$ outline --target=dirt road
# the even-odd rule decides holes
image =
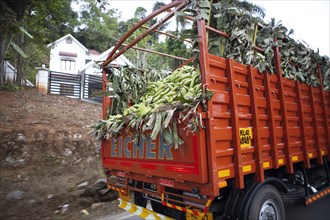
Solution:
[[[100,150],[100,143],[91,139],[87,133],[90,129],[88,126],[96,122],[101,116],[101,105],[86,102],[56,95],[42,95],[33,90],[17,92],[0,91],[0,219],[92,219],[97,216],[103,216],[110,213],[118,213],[117,201],[109,202],[103,201],[114,199],[114,195],[103,188],[99,188],[100,179],[104,178],[101,167]]]

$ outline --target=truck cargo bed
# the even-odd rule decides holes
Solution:
[[[207,89],[213,92],[213,96],[204,106],[199,109],[205,128],[200,128],[199,132],[187,135],[183,128],[179,126],[179,134],[185,143],[177,149],[163,143],[161,137],[152,142],[148,135],[133,143],[134,133],[122,134],[116,139],[103,141],[103,165],[105,169],[112,170],[112,174],[117,174],[127,178],[134,178],[140,180],[153,177],[150,181],[173,187],[192,189],[197,184],[201,193],[210,196],[217,196],[220,188],[227,186],[227,181],[232,180],[239,189],[245,188],[244,177],[253,174],[259,182],[263,182],[265,178],[265,171],[284,167],[288,173],[293,173],[295,163],[302,162],[306,168],[310,168],[310,161],[315,159],[318,164],[323,164],[322,158],[330,153],[330,97],[329,92],[323,90],[322,86],[318,87],[308,86],[298,81],[283,78],[280,65],[278,48],[274,48],[276,70],[277,74],[266,73],[260,74],[256,68],[238,63],[230,59],[225,59],[208,53],[206,38],[207,27],[202,19],[198,24],[200,55],[200,62],[203,90]],[[184,181],[185,185],[178,185]],[[318,74],[321,78],[320,68]]]

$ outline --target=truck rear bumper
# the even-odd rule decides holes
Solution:
[[[198,205],[199,207],[195,207],[199,199],[195,198],[187,197],[190,195],[184,195],[175,193],[175,191],[168,191],[162,186],[159,195],[156,189],[153,193],[151,190],[146,190],[146,188],[137,188],[129,186],[124,186],[120,188],[114,186],[108,182],[108,187],[113,190],[119,192],[120,198],[120,203],[119,207],[124,209],[143,218],[150,219],[172,219],[164,215],[161,215],[155,212],[142,207],[135,204],[130,203],[130,191],[134,191],[143,193],[143,197],[148,200],[162,204],[165,209],[166,207],[180,211],[186,214],[187,219],[213,219],[211,213],[208,213],[208,210],[213,200],[214,197],[201,199],[203,203]],[[160,218],[155,216],[164,216],[167,218]]]

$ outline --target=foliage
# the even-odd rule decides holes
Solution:
[[[136,68],[125,66],[119,69],[114,68],[110,68],[109,80],[110,83],[107,85],[114,91],[110,94],[114,96],[113,103],[110,110],[110,115],[119,114],[123,113],[123,111],[127,108],[129,103],[131,104],[135,104],[139,103],[141,95],[145,93],[148,82],[153,82],[158,80],[162,78],[168,74],[165,72],[158,72],[151,70],[144,70],[140,68]]]
[[[195,71],[193,67],[184,66],[176,70],[172,74],[153,82],[148,80],[144,91],[138,100],[132,99],[132,105],[121,110],[124,110],[114,115],[109,115],[108,119],[99,121],[94,127],[92,131],[97,138],[101,139],[105,138],[107,139],[115,137],[121,132],[124,126],[127,133],[132,128],[136,136],[136,141],[139,136],[144,134],[147,130],[151,130],[151,139],[155,140],[160,132],[166,144],[173,144],[176,150],[183,142],[180,138],[177,131],[176,117],[174,117],[174,112],[180,108],[179,120],[186,125],[185,130],[193,133],[198,131],[200,125],[197,110],[198,107],[203,98],[200,74]],[[121,98],[125,94],[122,88],[130,86],[133,81],[129,83],[122,82],[121,86],[114,86],[115,100],[127,103]],[[141,84],[145,84],[143,80],[140,80]],[[136,72],[135,76],[140,77]],[[135,94],[134,99],[139,95]],[[126,90],[128,95],[130,90]]]
[[[134,17],[140,20],[144,18],[145,18],[147,11],[146,9],[142,7],[137,7],[139,8],[136,8],[134,15]]]
[[[182,41],[178,39],[174,39],[167,37],[164,42],[159,42],[159,33],[154,32],[149,35],[143,39],[136,45],[137,47],[149,49],[164,53],[170,54],[186,58],[191,56],[191,51]],[[136,66],[142,68],[173,70],[177,68],[183,62],[173,59],[154,54],[131,49],[125,52],[125,56]],[[123,35],[141,19],[139,18],[145,16],[143,8],[137,8],[135,13],[135,17],[128,20],[119,22],[119,29],[121,34]],[[131,42],[134,39],[141,35],[145,30],[144,28],[140,28],[131,36],[128,39],[125,43]],[[157,17],[149,21],[146,26],[150,27],[158,22]],[[162,6],[164,6],[164,3],[156,2],[153,7],[153,11],[158,9]],[[168,25],[168,22],[157,29],[161,31],[165,30]],[[174,35],[179,36],[179,32],[175,32]]]
[[[78,29],[76,32],[75,36],[78,40],[80,42],[88,48],[93,49],[100,51],[104,51],[108,49],[113,45],[114,45],[120,35],[118,35],[118,23],[116,15],[116,10],[109,8],[108,2],[98,2],[94,0],[86,0],[82,1],[80,0],[81,12],[78,21]]]
[[[75,25],[77,25],[76,19],[78,14],[71,9],[71,1],[63,0],[51,0],[46,2],[34,0],[32,5],[27,12],[25,18],[25,26],[29,33],[34,36],[34,43],[37,43],[45,45],[50,43],[63,36],[69,33],[72,33]]]
[[[181,40],[183,39],[177,39],[168,37],[165,42],[166,46],[166,50],[165,53],[166,53],[180,57],[186,58],[190,58],[193,56],[192,49],[191,47],[188,47],[186,43]],[[171,59],[169,62],[169,65],[171,69],[175,69],[179,66],[183,64],[183,61],[175,59]],[[172,31],[174,32],[168,32],[176,36],[178,36],[181,34],[177,31]]]
[[[28,78],[34,82],[35,74],[35,67],[41,65],[41,63],[48,63],[49,52],[46,48],[47,44],[68,33],[73,31],[74,23],[77,16],[70,7],[72,1],[62,0],[57,1],[51,0],[46,2],[42,1],[32,0],[13,1],[7,0],[8,7],[5,7],[7,20],[4,24],[1,21],[1,30],[3,26],[7,31],[1,44],[11,44],[13,47],[6,47],[4,59],[8,59],[11,63],[16,64],[16,69],[18,70],[16,83],[20,84],[22,79]],[[17,14],[16,19],[13,15],[13,12]],[[1,57],[1,63],[3,58]]]
[[[3,84],[5,85],[0,85],[0,91],[6,91],[15,92],[24,91],[25,89],[25,87],[13,84]]]
[[[10,7],[8,6],[6,2],[2,1],[0,1],[0,14],[3,16],[0,16],[0,32],[2,36],[10,36],[14,33],[18,31],[18,27],[19,27],[16,14],[14,10]]]
[[[189,15],[198,19],[204,19],[208,25],[229,34],[230,38],[221,37],[216,33],[208,32],[209,52],[219,56],[232,59],[244,64],[256,66],[261,74],[264,72],[276,73],[274,65],[274,54],[273,49],[278,47],[281,55],[281,63],[283,75],[287,78],[301,81],[309,85],[318,86],[320,83],[316,74],[317,63],[321,64],[324,88],[329,90],[329,78],[327,62],[328,57],[321,57],[318,52],[313,51],[306,43],[297,42],[290,37],[294,30],[289,30],[279,22],[275,22],[275,18],[268,23],[263,22],[264,13],[261,8],[250,3],[233,0],[216,1],[210,0],[192,0],[189,8],[178,14],[180,16],[185,15]],[[187,32],[196,40],[196,23],[191,30]],[[199,51],[197,41],[194,45],[195,51]],[[261,48],[262,52],[255,50],[256,46]]]
[[[330,90],[330,61],[329,57],[324,56],[320,58],[322,59],[321,60],[320,65],[323,76],[323,86],[325,90]]]

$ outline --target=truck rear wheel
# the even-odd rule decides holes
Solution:
[[[141,206],[145,208],[146,208],[147,202],[147,198],[146,200],[143,196],[143,193],[134,191],[134,202],[136,205]]]
[[[271,185],[264,185],[257,193],[254,197],[250,207],[249,208],[249,212],[248,219],[253,219],[266,220],[270,219],[275,220],[284,220],[285,218],[285,211],[282,199],[281,199],[279,191],[273,186]]]
[[[157,202],[153,201],[151,201],[151,206],[153,210],[154,211],[161,214],[164,214],[164,209],[167,207],[165,207],[161,204]]]

